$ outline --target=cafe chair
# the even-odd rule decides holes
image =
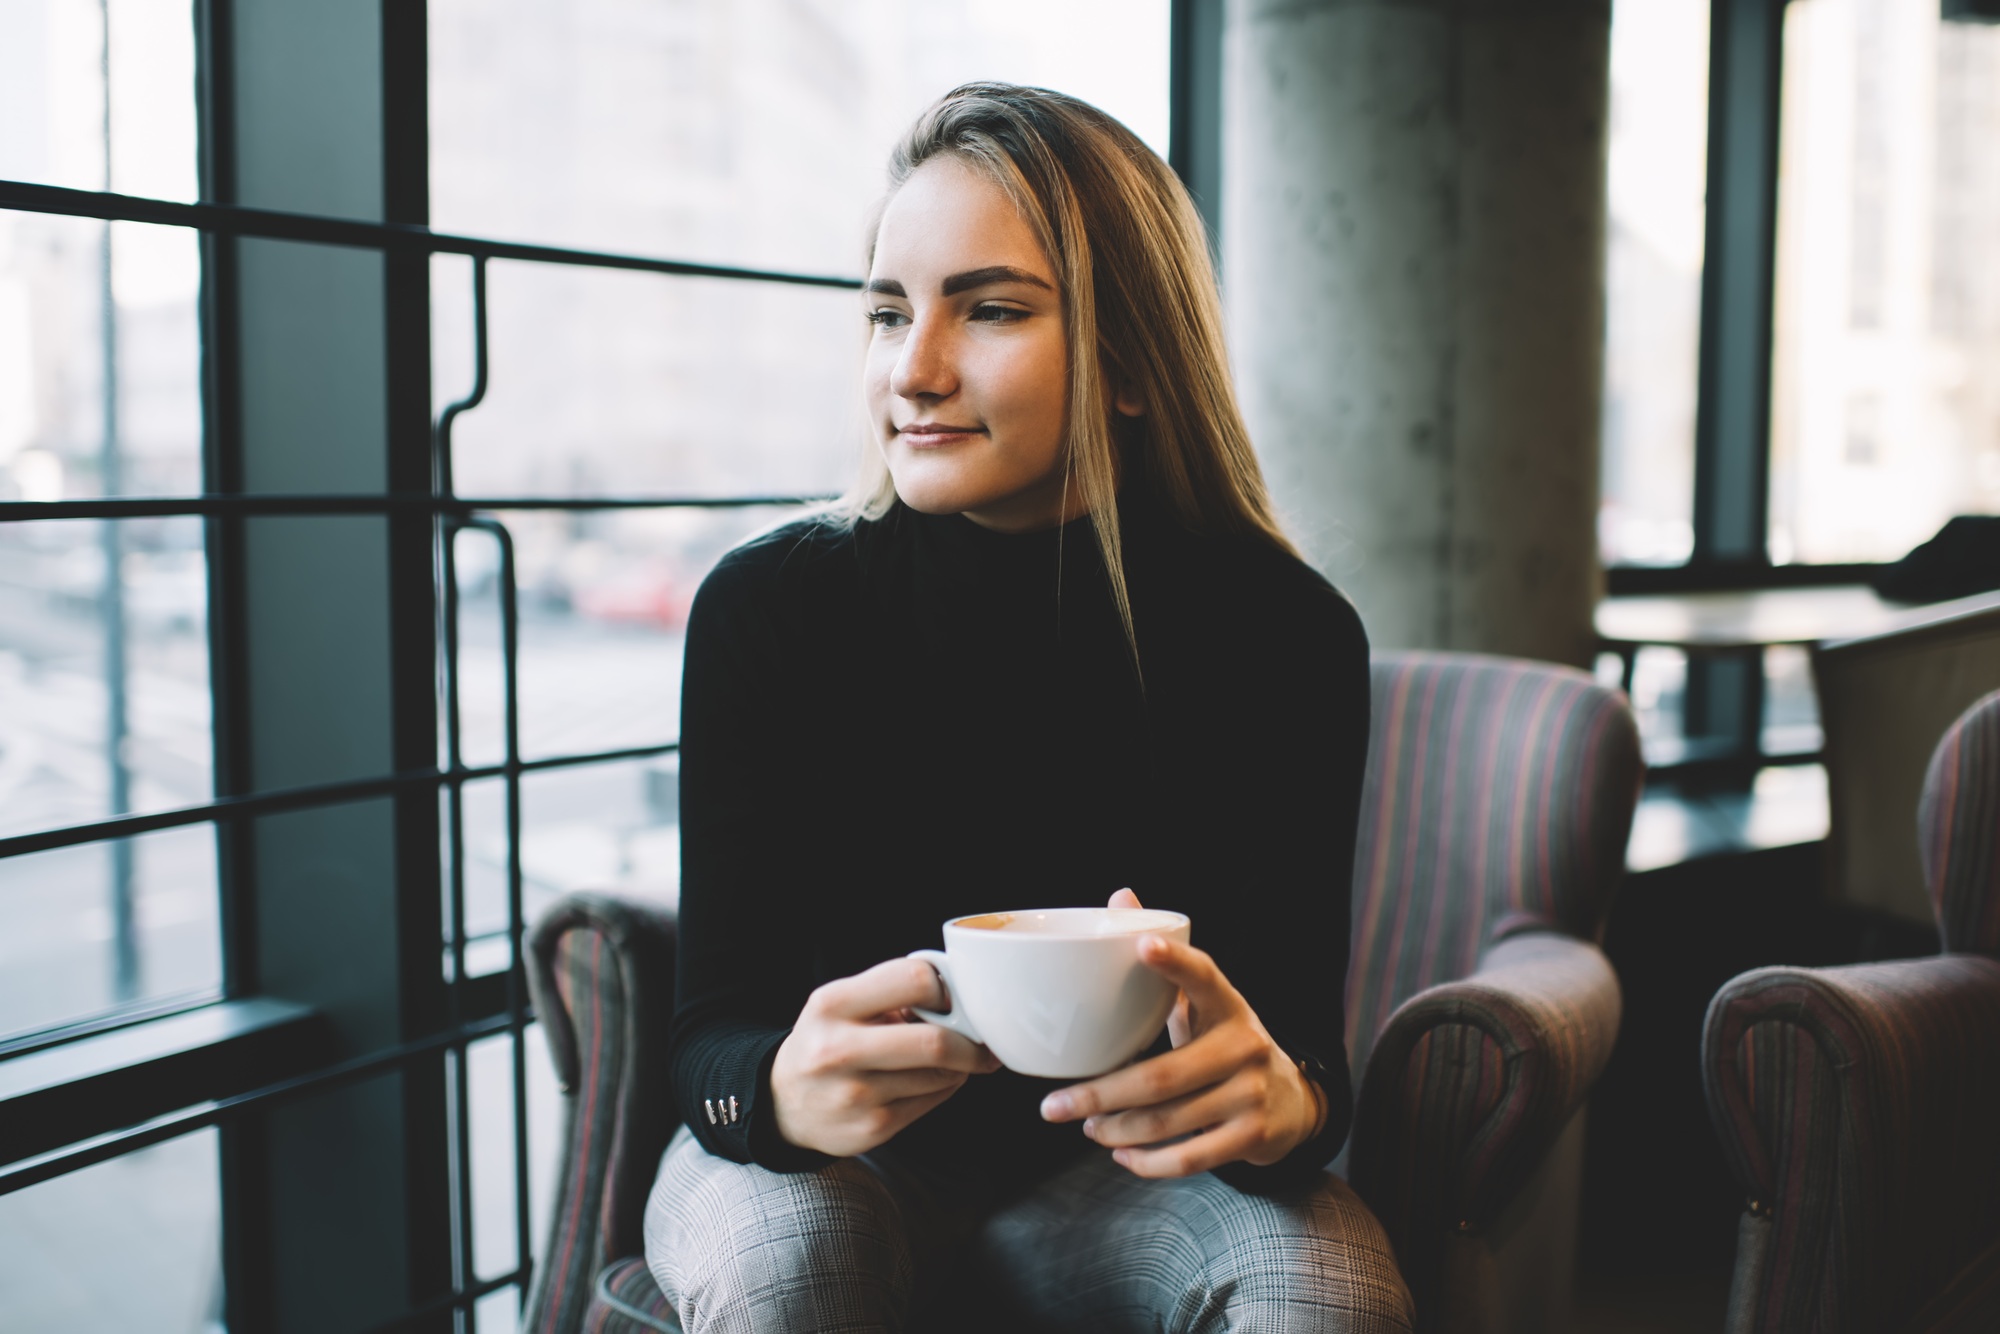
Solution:
[[[1373,665],[1374,724],[1355,875],[1347,1024],[1358,1087],[1356,1128],[1340,1165],[1389,1230],[1426,1330],[1558,1331],[1567,1302],[1582,1141],[1581,1108],[1616,1036],[1620,999],[1614,975],[1595,944],[1622,862],[1641,772],[1636,731],[1622,697],[1572,670],[1506,659],[1446,654],[1378,654]],[[522,1327],[529,1334],[633,1334],[679,1328],[641,1259],[643,1206],[676,1121],[662,1062],[673,1000],[673,919],[665,909],[606,894],[570,894],[534,927],[528,953],[530,986],[564,1095],[565,1118],[549,1234]]]
[[[664,1061],[674,1003],[675,925],[671,910],[654,903],[606,894],[570,893],[551,908],[531,932],[527,959],[529,987],[563,1095],[563,1120],[548,1233],[537,1261],[522,1324],[523,1334],[637,1334],[681,1330],[643,1260],[643,1213],[659,1162],[679,1122]]]
[[[1703,1074],[1711,1118],[1745,1197],[1726,1329],[1730,1333],[2000,1330],[2000,957],[2000,691],[1981,698],[1950,727],[1932,754],[1917,809],[1921,868],[1944,951],[1934,957],[1828,968],[1771,967],[1747,972],[1725,985],[1709,1007],[1703,1041]]]
[[[1623,696],[1573,669],[1506,658],[1444,653],[1377,653],[1372,667],[1373,730],[1357,848],[1346,1016],[1358,1101],[1350,1144],[1337,1164],[1386,1228],[1414,1301],[1419,1330],[1542,1333],[1568,1326],[1581,1176],[1585,1100],[1612,1051],[1622,1003],[1615,974],[1597,945],[1623,865],[1643,772],[1636,726]]]

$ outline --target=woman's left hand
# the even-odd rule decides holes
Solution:
[[[1042,1101],[1042,1116],[1053,1123],[1083,1119],[1085,1135],[1114,1151],[1114,1159],[1140,1177],[1185,1177],[1239,1160],[1265,1166],[1276,1162],[1319,1131],[1326,1115],[1322,1093],[1270,1036],[1245,1000],[1205,952],[1155,935],[1138,941],[1140,960],[1178,985],[1182,992],[1168,1026],[1175,1050],[1050,1095]],[[1131,890],[1121,890],[1111,898],[1111,907],[1140,907]]]

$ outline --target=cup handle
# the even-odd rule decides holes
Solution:
[[[983,1044],[984,1040],[972,1025],[961,1004],[955,999],[956,992],[947,955],[942,951],[927,949],[912,952],[908,957],[921,960],[931,965],[938,974],[952,1000],[952,1009],[948,1012],[936,1012],[912,1006],[913,1012],[922,1020],[958,1033],[976,1044]]]

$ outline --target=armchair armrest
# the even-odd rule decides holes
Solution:
[[[533,928],[528,941],[528,984],[564,1096],[564,1120],[549,1237],[535,1274],[522,1330],[539,1334],[579,1329],[599,1272],[612,1260],[643,1253],[643,1209],[662,1154],[678,1123],[663,1058],[674,1006],[675,920],[662,906],[600,894],[577,893],[560,899]]]
[[[1970,954],[1943,957],[1823,969],[1767,968],[1743,974],[1724,987],[1709,1007],[1703,1042],[1704,1080],[1711,1116],[1732,1168],[1750,1200],[1732,1305],[1732,1329],[1890,1329],[1932,1298],[2000,1231],[2000,961]]]
[[[1620,1021],[1621,997],[1615,974],[1598,947],[1565,935],[1539,931],[1511,936],[1488,948],[1472,977],[1423,990],[1396,1009],[1373,1048],[1362,1084],[1350,1158],[1353,1183],[1387,1229],[1413,1291],[1432,1290],[1450,1233],[1480,1231],[1514,1198],[1579,1110],[1608,1059]]]

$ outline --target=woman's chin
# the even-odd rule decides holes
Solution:
[[[919,466],[914,468],[892,469],[892,479],[899,499],[912,510],[929,515],[953,514],[981,508],[998,498],[995,487],[978,485],[975,480],[953,474],[955,470]]]

